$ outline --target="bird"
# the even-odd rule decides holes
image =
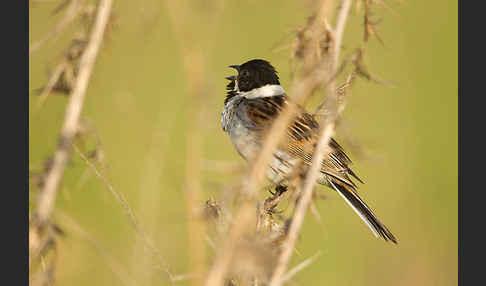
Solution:
[[[221,116],[222,130],[227,133],[236,150],[246,161],[250,161],[256,157],[262,147],[265,136],[272,124],[285,107],[290,104],[295,104],[297,111],[295,119],[288,125],[284,138],[275,150],[266,170],[266,177],[277,186],[278,190],[286,190],[289,182],[289,177],[299,164],[305,167],[303,172],[309,169],[312,161],[312,156],[317,144],[320,125],[314,116],[307,112],[303,107],[292,102],[281,85],[279,79],[278,73],[268,60],[260,59],[252,59],[240,65],[232,65],[228,67],[236,70],[237,74],[226,77],[229,82],[226,87],[227,91]],[[387,227],[380,220],[360,196],[357,191],[358,186],[353,180],[364,183],[350,167],[352,162],[343,149],[333,137],[329,143],[330,151],[321,162],[321,167],[317,183],[335,190],[365,223],[377,238],[398,244],[397,239]]]

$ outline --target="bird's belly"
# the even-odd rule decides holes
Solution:
[[[235,124],[228,131],[230,138],[238,153],[247,160],[250,160],[257,156],[261,148],[261,144],[256,138],[255,134],[252,134],[253,131],[239,124]],[[298,161],[283,151],[277,150],[269,163],[266,174],[268,179],[275,184],[279,184],[284,182],[292,171],[295,164]]]
[[[247,128],[240,123],[235,123],[228,131],[231,140],[237,151],[241,156],[247,160],[249,160],[256,156],[261,146],[256,137],[255,134],[252,134],[252,131]]]
[[[246,160],[252,160],[258,153],[262,147],[260,135],[254,129],[249,128],[247,124],[236,116],[233,102],[231,102],[225,106],[222,113],[222,121],[223,129],[229,136],[237,152]],[[298,160],[282,150],[277,150],[269,163],[266,173],[268,179],[275,184],[285,184],[290,175],[292,175],[293,170]],[[318,182],[322,184],[327,181],[323,172],[318,180]]]
[[[267,178],[271,181],[276,184],[285,184],[287,180],[292,173],[297,162],[297,159],[293,158],[288,154],[280,150],[277,150],[271,160],[269,164],[269,168],[267,170]]]

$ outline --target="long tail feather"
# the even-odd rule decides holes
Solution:
[[[335,184],[332,180],[328,180],[331,185],[352,208],[358,215],[367,225],[376,237],[380,238],[386,241],[390,240],[391,241],[396,244],[398,244],[397,240],[395,237],[381,221],[377,217],[373,212],[367,205],[359,196],[357,193],[352,191],[350,187],[348,187],[336,182]]]

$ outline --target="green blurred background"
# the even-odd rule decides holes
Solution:
[[[458,285],[457,265],[458,220],[457,205],[458,160],[457,75],[457,1],[389,1],[398,16],[382,8],[374,8],[376,19],[383,19],[378,27],[384,47],[373,37],[368,44],[365,62],[376,76],[396,83],[394,87],[379,85],[359,79],[352,90],[336,136],[354,161],[356,171],[365,182],[359,191],[399,239],[398,247],[375,239],[359,218],[335,193],[319,186],[318,192],[326,194],[329,199],[316,201],[323,223],[308,214],[292,262],[292,266],[319,251],[323,253],[316,262],[298,274],[294,280],[301,285]],[[218,197],[224,188],[238,179],[237,173],[221,170],[245,165],[221,129],[220,116],[225,95],[226,76],[233,73],[226,66],[255,58],[264,58],[272,62],[280,72],[283,86],[290,90],[290,48],[295,28],[304,24],[310,12],[306,1],[225,1],[221,11],[216,14],[208,1],[188,1],[193,12],[178,20],[191,29],[189,35],[182,35],[172,21],[166,1],[115,1],[116,26],[101,50],[88,88],[83,117],[97,128],[105,154],[107,176],[115,189],[124,195],[173,272],[177,274],[187,273],[188,264],[185,189],[186,147],[188,132],[187,112],[193,110],[182,54],[183,47],[202,51],[204,60],[201,133],[201,198]],[[166,285],[166,275],[157,268],[156,260],[142,247],[124,211],[108,192],[103,182],[92,173],[75,152],[66,172],[56,205],[56,213],[67,214],[89,233],[90,240],[75,232],[66,231],[67,235],[58,242],[55,278],[59,285],[121,285],[117,270],[144,285]],[[36,169],[55,150],[67,100],[64,96],[50,96],[39,113],[34,109],[39,99],[31,92],[29,110],[29,165]],[[47,80],[46,66],[54,67],[58,56],[70,39],[67,34],[54,41],[50,41],[29,58],[29,82],[31,91],[44,85]],[[50,15],[58,2],[32,2],[29,11],[29,39],[32,44],[54,27],[63,15]],[[343,56],[349,55],[363,41],[362,12],[353,8],[344,36]],[[31,186],[30,203],[35,204],[36,190]],[[92,240],[103,249],[93,247]],[[177,284],[188,285],[187,280]]]

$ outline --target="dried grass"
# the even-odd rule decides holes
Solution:
[[[206,109],[203,98],[205,89],[206,52],[211,51],[216,40],[218,23],[224,8],[224,1],[214,1],[207,26],[208,35],[197,36],[183,19],[189,19],[196,10],[183,1],[168,0],[168,6],[170,21],[175,33],[182,57],[188,87],[188,96],[193,104],[187,110],[187,122],[191,122],[187,130],[186,154],[185,193],[188,240],[189,266],[187,274],[175,275],[169,270],[169,265],[139,222],[137,216],[124,196],[115,189],[93,160],[76,146],[75,150],[86,164],[105,185],[116,202],[121,206],[137,234],[141,245],[148,248],[158,263],[158,270],[165,272],[171,284],[188,279],[192,285],[283,285],[318,258],[319,252],[288,271],[289,263],[307,211],[310,207],[316,218],[321,220],[312,203],[314,186],[320,170],[320,162],[329,151],[329,140],[335,133],[336,126],[345,107],[347,92],[357,76],[379,83],[388,83],[371,74],[363,63],[366,42],[373,36],[382,42],[376,28],[377,22],[371,19],[372,0],[355,1],[357,8],[364,7],[364,43],[350,59],[354,67],[341,85],[337,87],[337,81],[345,70],[348,59],[340,61],[341,48],[346,24],[352,4],[352,0],[343,0],[336,3],[331,0],[314,1],[307,24],[296,31],[290,57],[295,68],[290,94],[297,103],[305,105],[313,95],[324,99],[314,112],[322,117],[319,138],[311,166],[304,179],[293,175],[288,191],[274,193],[263,201],[259,200],[266,167],[289,124],[297,114],[296,105],[289,105],[276,120],[266,138],[261,152],[245,171],[244,179],[223,191],[219,199],[204,200],[201,189],[201,168],[228,170],[226,166],[202,159],[200,121]],[[58,148],[50,164],[43,172],[39,185],[41,189],[35,212],[30,222],[29,241],[29,266],[34,259],[42,269],[34,273],[31,267],[32,285],[41,285],[52,282],[53,262],[46,268],[43,254],[55,245],[56,227],[51,221],[54,204],[75,137],[80,131],[80,115],[94,62],[101,46],[110,17],[112,0],[100,0],[98,8],[93,10],[94,22],[89,25],[90,37],[75,38],[43,89],[39,102],[39,108],[53,91],[62,91],[70,95]],[[46,42],[62,33],[72,21],[86,11],[83,1],[73,0],[64,2],[58,10],[68,7],[64,17],[56,28],[39,41],[31,45],[30,54],[34,52]],[[115,260],[83,229],[65,215],[63,220],[101,253],[123,284],[136,285],[141,282],[125,273],[124,267]],[[292,206],[283,211],[278,210],[283,202],[290,202]],[[208,262],[207,244],[214,252],[211,263]],[[377,5],[389,8],[384,1],[375,1]],[[196,46],[187,43],[196,39],[202,45]],[[325,106],[325,113],[319,113]]]

